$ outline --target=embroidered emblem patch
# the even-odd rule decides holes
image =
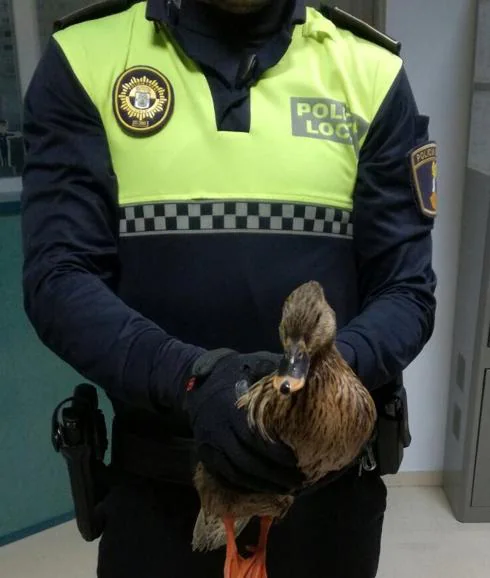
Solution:
[[[126,70],[120,75],[115,84],[113,94],[113,103],[114,113],[119,124],[129,134],[141,136],[149,136],[161,130],[169,121],[173,113],[174,101],[173,87],[167,78],[156,69],[149,67],[137,66]]]
[[[413,186],[418,206],[424,215],[432,218],[437,215],[437,175],[438,171],[437,160],[437,143],[429,143],[413,150],[410,154],[410,162]]]

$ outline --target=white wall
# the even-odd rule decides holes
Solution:
[[[442,471],[449,379],[459,246],[461,211],[467,144],[473,62],[475,0],[387,0],[387,13],[386,32],[403,43],[403,55],[410,80],[421,112],[431,117],[431,137],[439,143],[439,211],[434,234],[434,265],[438,278],[438,309],[434,336],[422,354],[406,372],[406,382],[409,398],[413,443],[407,453],[403,466],[404,471]]]

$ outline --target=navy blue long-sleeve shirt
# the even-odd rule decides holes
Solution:
[[[283,300],[297,284],[315,278],[324,284],[327,297],[336,311],[339,330],[337,342],[340,351],[369,388],[374,389],[400,373],[422,349],[433,331],[435,277],[431,264],[431,232],[434,220],[420,212],[410,178],[409,151],[428,142],[428,118],[419,115],[405,72],[402,68],[372,125],[360,153],[352,219],[354,232],[352,240],[316,238],[305,235],[280,235],[276,238],[239,234],[196,237],[174,235],[163,240],[156,235],[120,238],[117,175],[113,172],[108,144],[99,113],[76,79],[59,46],[52,39],[39,65],[26,96],[24,129],[28,152],[24,178],[22,213],[25,256],[24,283],[26,311],[43,342],[85,376],[105,388],[121,411],[142,413],[166,403],[172,390],[181,386],[193,360],[206,348],[229,346],[244,352],[262,349],[281,351],[277,329]],[[191,4],[176,22],[168,16],[163,2],[149,0],[147,17],[173,26],[175,35],[187,54],[199,62],[209,82],[216,114],[217,130],[248,131],[250,107],[248,87],[233,85],[240,57],[228,40],[208,31],[215,19],[214,8]],[[269,9],[268,28],[253,22],[249,37],[242,40],[262,55],[260,62],[273,66],[288,47],[292,27],[304,18],[304,6],[299,2],[292,7],[286,2]],[[261,82],[259,69],[253,82]]]

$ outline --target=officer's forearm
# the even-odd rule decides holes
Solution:
[[[394,288],[374,301],[357,317],[339,332],[337,346],[342,354],[367,387],[372,390],[388,382],[406,368],[417,356],[432,335],[436,305],[432,291],[410,291]]]
[[[27,314],[43,342],[47,346],[86,378],[101,386],[110,394],[131,404],[154,410],[161,404],[174,405],[177,389],[183,382],[189,367],[202,352],[200,348],[183,344],[166,333],[156,325],[127,306],[95,275],[80,270],[65,263],[58,265],[45,275],[34,267],[27,266],[24,278],[25,306]]]

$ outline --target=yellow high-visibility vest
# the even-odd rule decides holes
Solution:
[[[341,28],[313,8],[307,8],[307,22],[295,26],[291,44],[278,64],[265,72],[250,92],[251,122],[249,133],[217,131],[213,100],[205,75],[183,52],[165,26],[157,27],[145,18],[146,2],[139,2],[124,12],[74,25],[58,32],[54,36],[78,79],[99,112],[107,135],[113,166],[118,180],[120,205],[202,200],[260,200],[310,204],[352,210],[359,153],[370,126],[402,66],[401,58],[382,47]],[[146,129],[154,121],[154,131]]]

